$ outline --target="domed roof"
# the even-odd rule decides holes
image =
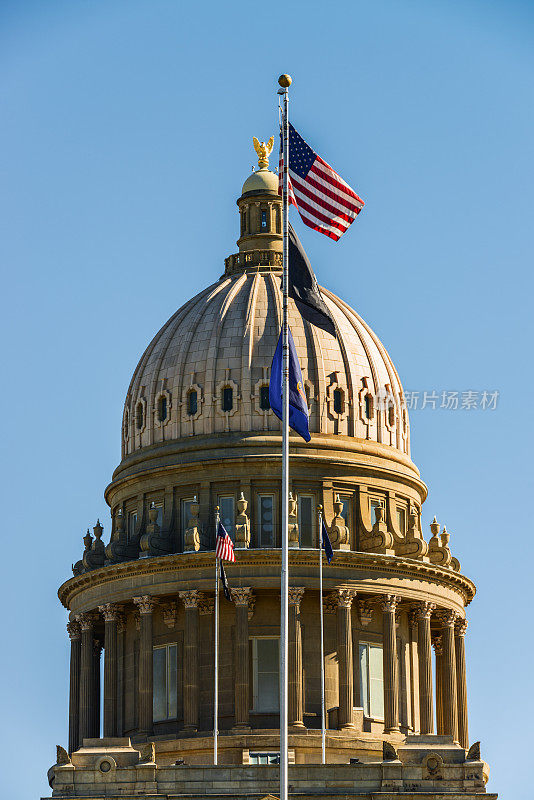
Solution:
[[[273,192],[278,194],[278,187],[279,179],[277,174],[272,172],[266,168],[260,168],[253,172],[244,182],[242,190],[242,195],[252,191]]]
[[[279,268],[257,267],[225,276],[190,300],[177,311],[152,340],[134,372],[125,403],[123,431],[123,456],[145,446],[183,437],[229,432],[247,435],[280,429],[280,422],[266,405],[264,386],[268,385],[270,367],[280,330],[282,314],[281,273]],[[380,443],[409,454],[409,426],[402,388],[392,361],[379,339],[355,311],[330,291],[321,289],[339,331],[338,340],[303,319],[290,299],[289,320],[302,370],[310,408],[310,433],[327,435],[355,437]]]

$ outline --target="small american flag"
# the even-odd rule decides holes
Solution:
[[[324,234],[337,241],[354,220],[364,205],[363,201],[351,188],[304,140],[289,123],[289,192],[288,201],[296,206],[304,223],[315,230]],[[279,166],[279,194],[282,194],[283,178],[283,148],[281,139]]]
[[[216,543],[216,557],[222,560],[233,562],[235,562],[235,558],[233,542],[221,522],[219,521],[217,530]]]

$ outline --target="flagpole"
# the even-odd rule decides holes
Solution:
[[[219,560],[216,555],[215,562],[215,624],[214,647],[214,718],[213,722],[214,726],[213,731],[214,742],[213,753],[213,762],[216,766],[218,762],[218,656],[219,634]],[[219,505],[216,508],[216,518],[215,533],[217,546],[217,537],[219,521]]]
[[[290,75],[281,75],[278,80],[283,98],[283,262],[283,279],[282,283],[283,297],[283,365],[282,474],[282,541],[281,564],[281,619],[280,664],[280,800],[288,800],[288,666],[287,655],[288,645],[287,641],[288,627],[288,520],[289,470],[289,356],[288,333],[288,173],[289,158],[288,91],[292,81]]]
[[[320,647],[321,669],[321,730],[322,764],[326,764],[325,705],[325,679],[324,656],[324,636],[323,603],[323,572],[322,519],[322,506],[319,504],[319,584],[320,592]]]

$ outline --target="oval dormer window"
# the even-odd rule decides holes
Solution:
[[[165,395],[161,395],[158,399],[157,407],[157,411],[158,421],[161,422],[165,421],[167,419],[168,407],[167,397]]]
[[[196,390],[191,390],[187,396],[187,413],[189,416],[193,416],[197,414],[198,408],[198,394]]]
[[[144,406],[142,402],[138,402],[136,409],[136,426],[138,430],[142,430],[144,426]]]
[[[233,408],[233,387],[224,387],[222,390],[222,399],[221,397],[222,405],[222,410],[225,412],[230,412]]]

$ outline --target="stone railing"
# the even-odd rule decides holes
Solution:
[[[225,275],[230,275],[243,270],[259,268],[282,269],[282,253],[270,250],[253,250],[251,251],[241,252],[231,255],[225,259]]]

